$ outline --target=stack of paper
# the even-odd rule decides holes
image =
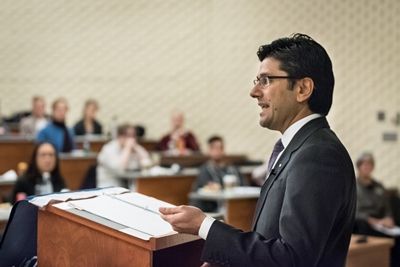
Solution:
[[[170,234],[174,232],[170,224],[164,221],[160,216],[157,209],[162,206],[174,206],[168,203],[137,193],[125,193],[127,194],[115,195],[103,195],[89,199],[69,201],[69,204],[78,209],[83,210],[95,215],[102,217],[148,236],[160,236]]]
[[[373,225],[373,227],[375,230],[380,232],[389,236],[391,236],[395,237],[400,236],[400,227],[396,226],[395,226],[392,228],[388,228],[382,225]]]
[[[124,193],[130,191],[128,189],[120,187],[112,187],[108,188],[73,192],[57,193],[40,196],[35,197],[29,201],[31,203],[39,207],[43,207],[47,205],[51,201],[64,202],[68,200],[81,199],[93,197],[106,194],[110,195],[114,195]]]

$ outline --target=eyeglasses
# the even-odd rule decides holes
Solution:
[[[262,87],[266,87],[270,85],[271,84],[271,80],[276,79],[299,79],[299,78],[291,76],[264,76],[260,77],[256,77],[255,81],[254,79],[253,81],[254,85],[261,85]]]

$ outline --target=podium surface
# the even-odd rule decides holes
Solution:
[[[46,210],[39,210],[38,219],[38,260],[39,266],[164,266],[201,266],[200,257],[203,244],[203,240],[196,236],[181,234],[174,234],[157,237],[152,237],[148,240],[141,239],[121,231],[125,226],[105,219],[81,210],[71,209],[65,210],[48,204]]]

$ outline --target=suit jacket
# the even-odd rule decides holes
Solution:
[[[282,154],[262,188],[253,220],[253,232],[243,232],[218,221],[214,222],[209,231],[202,255],[202,260],[221,266],[253,267],[262,266],[272,267],[276,266],[309,267],[315,266],[328,267],[344,267],[354,221],[356,202],[356,190],[354,170],[351,159],[346,150],[323,117],[310,121],[298,131]]]

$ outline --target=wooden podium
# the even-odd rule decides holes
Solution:
[[[115,223],[89,213],[75,209],[65,210],[48,205],[46,210],[39,210],[38,219],[38,266],[44,267],[51,266],[72,266],[77,267],[82,266],[133,266],[137,267],[148,266],[156,267],[182,266],[189,267],[193,266],[197,267],[201,265],[200,257],[204,241],[195,236],[182,234],[175,234],[159,237],[153,237],[146,241],[120,231],[121,225]]]

